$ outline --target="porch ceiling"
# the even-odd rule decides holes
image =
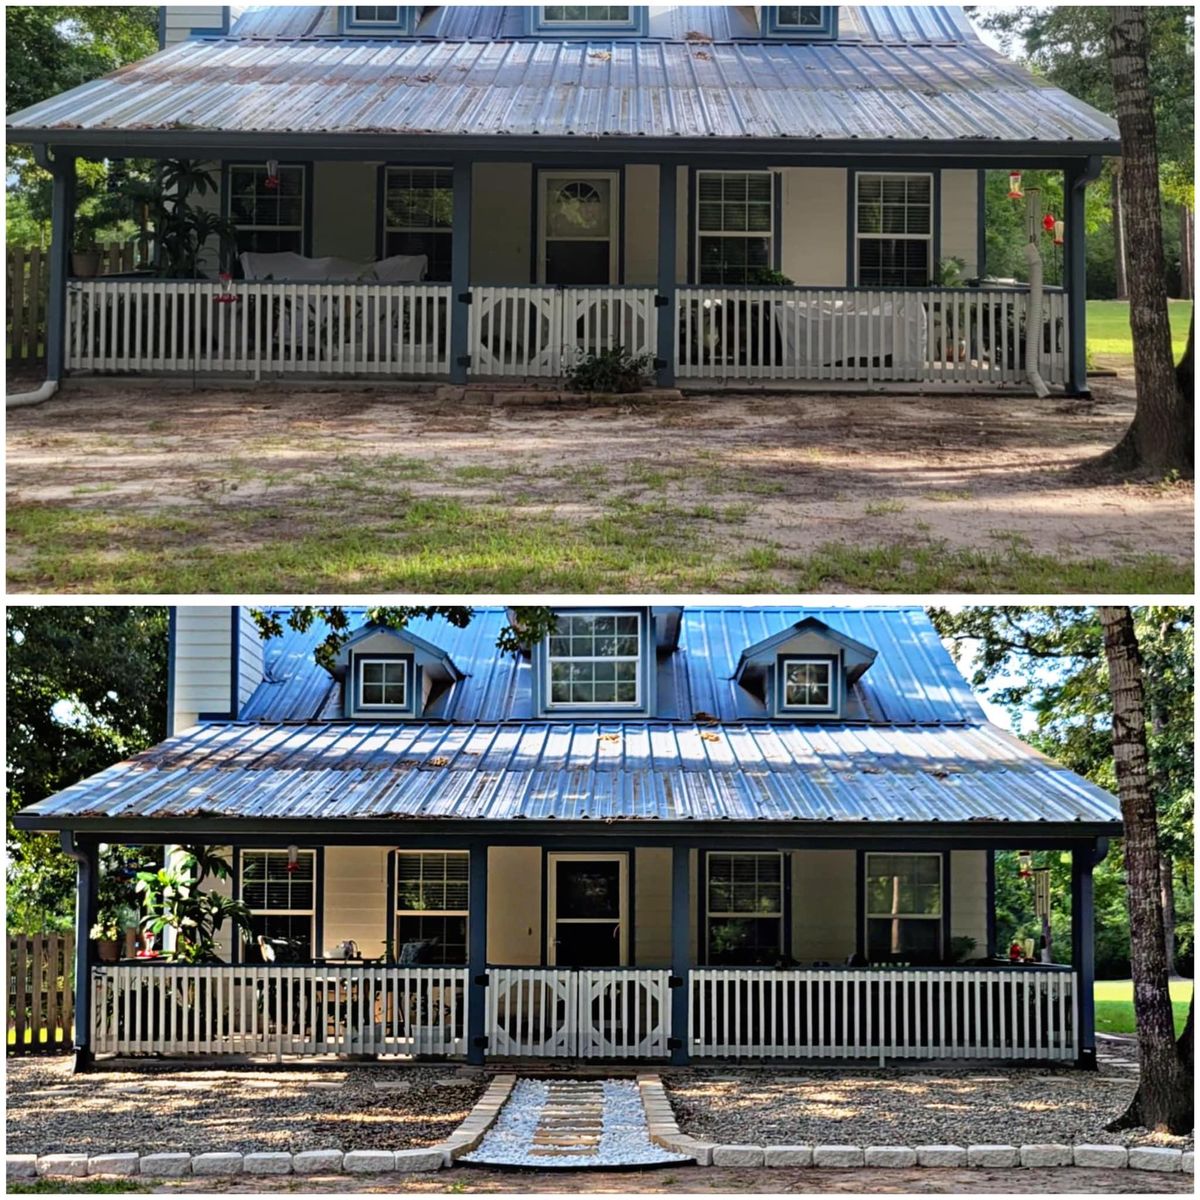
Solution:
[[[852,823],[865,833],[872,822],[902,834],[916,826],[1069,825],[1081,836],[1116,833],[1120,809],[1112,796],[993,726],[890,726],[746,723],[716,724],[615,722],[588,724],[412,725],[349,723],[201,725],[22,811],[15,820],[20,827],[47,829],[108,822],[218,820],[290,823],[337,820],[593,822],[646,821],[693,825],[716,822]]]
[[[718,142],[774,148],[814,143],[818,149],[927,153],[944,146],[995,152],[1118,153],[1118,131],[1111,119],[976,41],[912,43],[763,44],[748,42],[375,41],[301,38],[243,39],[194,39],[7,117],[10,141],[89,144],[169,145],[173,153],[219,134],[231,139],[274,138],[282,148],[291,139],[329,135],[378,142],[380,152],[395,151],[397,137],[417,144],[428,139],[523,139],[538,144],[589,140],[698,149]]]

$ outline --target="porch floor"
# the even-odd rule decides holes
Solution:
[[[280,387],[184,392],[77,381],[44,406],[11,411],[8,424],[9,586],[15,590],[82,592],[254,590],[317,592],[353,583],[362,590],[595,591],[876,591],[1177,592],[1191,589],[1193,494],[1190,485],[1139,487],[1083,469],[1122,435],[1133,413],[1132,379],[1096,380],[1094,403],[1008,394],[993,396],[710,393],[607,407],[561,403],[505,408],[377,387],[353,391]]]

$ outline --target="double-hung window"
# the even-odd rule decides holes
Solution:
[[[793,658],[783,660],[782,705],[784,709],[798,711],[811,710],[829,712],[837,705],[834,687],[834,664],[828,659]]]
[[[866,944],[868,959],[873,962],[895,961],[927,964],[941,961],[943,952],[942,939],[942,856],[938,854],[893,854],[867,853],[866,858]]]
[[[469,899],[469,852],[397,851],[395,857],[396,901],[396,958],[402,964],[463,965],[467,960],[467,930]]]
[[[541,11],[541,23],[546,26],[571,25],[611,25],[626,26],[633,21],[631,6],[542,6]]]
[[[697,244],[698,284],[719,286],[743,286],[766,282],[770,277],[774,256],[775,221],[774,214],[774,180],[771,172],[700,171],[697,175]]]
[[[427,259],[426,280],[445,282],[451,278],[453,208],[453,188],[452,173],[449,169],[418,167],[388,167],[385,174],[384,221],[384,256],[405,255],[424,255]]]
[[[825,22],[825,15],[826,9],[822,6],[778,6],[776,10],[776,24],[781,29],[793,29],[802,30],[822,28]]]
[[[277,175],[272,178],[266,164],[232,164],[228,167],[229,217],[236,230],[236,247],[239,254],[248,251],[263,253],[287,252],[304,253],[306,242],[306,201],[307,171],[303,165],[280,164],[277,168]]]
[[[641,615],[637,613],[560,614],[555,630],[547,641],[547,695],[550,706],[606,707],[635,707],[641,703]]]
[[[933,177],[928,174],[863,174],[856,175],[856,276],[859,287],[929,287],[933,272]]]
[[[764,853],[710,853],[705,856],[707,867],[706,890],[706,954],[709,965],[774,966],[784,956],[783,894],[783,854],[776,852]]]
[[[399,22],[401,10],[399,6],[352,6],[352,19],[355,25],[394,25]]]
[[[270,948],[277,962],[310,962],[314,956],[316,898],[316,851],[300,850],[294,863],[290,863],[287,850],[246,850],[241,853],[240,896],[250,911],[251,938],[256,942],[261,938]]]

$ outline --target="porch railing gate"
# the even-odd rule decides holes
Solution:
[[[670,976],[667,970],[536,968],[491,967],[488,971],[487,1006],[488,1055],[502,1057],[667,1058],[671,1028]]]

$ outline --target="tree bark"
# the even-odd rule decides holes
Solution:
[[[1150,779],[1142,666],[1131,609],[1102,606],[1097,610],[1103,631],[1113,709],[1113,752],[1124,827],[1124,853],[1130,922],[1131,961],[1140,1071],[1139,1086],[1130,1107],[1109,1129],[1138,1126],[1180,1134],[1192,1131],[1194,1104],[1190,1078],[1176,1042],[1165,957],[1157,809]]]
[[[1126,221],[1126,260],[1138,266],[1128,279],[1137,399],[1135,418],[1121,442],[1105,457],[1109,464],[1124,470],[1191,473],[1192,447],[1187,432],[1190,424],[1175,373],[1166,293],[1156,128],[1148,65],[1149,46],[1144,7],[1116,6],[1110,10],[1109,62],[1122,141],[1122,202],[1134,219]]]
[[[1115,298],[1121,301],[1128,300],[1127,268],[1124,217],[1121,196],[1121,175],[1119,159],[1114,165],[1111,183],[1112,213],[1112,223],[1114,242],[1114,270]]]
[[[1176,975],[1175,950],[1176,925],[1174,884],[1173,874],[1174,865],[1170,855],[1163,853],[1160,860],[1161,894],[1161,905],[1163,917],[1164,937],[1164,955],[1168,977]]]
[[[1192,211],[1186,204],[1181,204],[1179,208],[1180,228],[1180,299],[1191,299],[1193,294],[1194,244],[1194,219]]]

